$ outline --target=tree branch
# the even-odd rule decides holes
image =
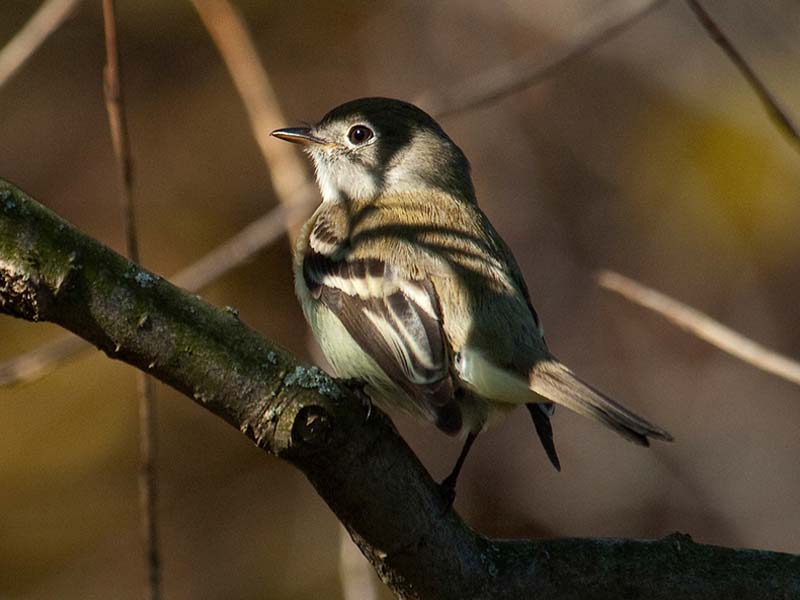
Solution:
[[[85,338],[109,355],[152,374],[240,430],[259,447],[301,469],[348,531],[383,580],[401,598],[585,598],[588,589],[594,598],[645,597],[655,600],[678,597],[728,600],[732,597],[785,598],[800,592],[800,557],[763,551],[730,549],[696,544],[687,536],[673,535],[657,541],[571,539],[543,541],[506,541],[489,539],[471,530],[452,509],[446,510],[437,486],[385,416],[375,408],[370,417],[352,392],[316,368],[302,363],[240,322],[234,313],[214,307],[127,260],[78,231],[10,184],[0,180],[0,312],[29,320],[54,322]]]
[[[298,227],[306,218],[308,208],[316,201],[316,187],[308,182],[296,192],[301,199],[290,208],[279,205],[246,226],[236,234],[216,247],[188,266],[174,274],[170,279],[174,284],[189,291],[198,292],[229,271],[253,257],[256,253],[282,236],[287,230]],[[0,362],[0,388],[34,381],[42,377],[79,353],[91,348],[91,344],[81,338],[68,335],[51,342],[47,342],[29,352]]]

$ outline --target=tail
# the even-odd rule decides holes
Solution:
[[[553,432],[549,417],[553,414],[554,408],[551,403],[530,403],[525,405],[529,412],[540,440],[551,463],[557,471],[561,471],[560,463],[554,443]]]
[[[538,362],[531,371],[529,382],[531,390],[551,401],[577,413],[599,421],[617,432],[624,437],[640,445],[649,446],[649,438],[672,441],[672,437],[668,432],[638,416],[579,379],[564,365],[554,359]]]

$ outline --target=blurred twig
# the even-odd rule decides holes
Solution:
[[[43,344],[35,349],[0,363],[0,388],[34,381],[44,376],[80,352],[92,348],[88,342],[76,336],[70,335]]]
[[[273,189],[280,203],[289,207],[302,200],[297,192],[308,182],[305,166],[295,150],[285,144],[276,144],[270,137],[270,132],[278,125],[287,123],[268,75],[262,64],[244,19],[228,0],[191,0],[194,6],[222,56],[248,114],[252,131],[258,144],[272,183]]]
[[[106,60],[103,76],[105,98],[114,153],[118,169],[119,189],[128,258],[135,262],[140,262],[134,205],[132,195],[133,176],[130,143],[123,95],[121,85],[121,71],[119,57],[114,0],[103,0],[103,8]]]
[[[41,45],[72,13],[82,0],[45,0],[30,19],[0,51],[0,88],[4,85]]]
[[[725,326],[699,311],[622,275],[611,271],[601,271],[597,276],[598,284],[609,290],[619,293],[628,300],[654,311],[674,324],[748,364],[794,383],[800,385],[800,362],[770,350]]]
[[[140,264],[135,214],[132,189],[133,185],[132,162],[124,100],[121,84],[121,70],[114,0],[102,0],[103,12],[106,62],[103,73],[104,90],[114,153],[116,157],[127,252],[129,259]],[[142,531],[145,544],[145,555],[148,572],[147,597],[151,600],[159,600],[161,584],[160,563],[158,544],[156,454],[155,384],[152,378],[143,371],[137,371],[139,419],[139,474],[138,481]]]
[[[308,210],[316,201],[316,188],[309,182],[295,191],[294,195],[297,199],[294,206],[279,205],[209,252],[197,261],[179,272],[170,279],[174,284],[190,291],[198,291],[249,259],[259,251],[284,235],[286,231],[297,227],[305,220]]]
[[[730,39],[723,33],[711,16],[698,0],[687,0],[688,4],[700,23],[715,43],[721,47],[731,61],[736,67],[756,94],[770,117],[782,133],[800,149],[800,130],[780,104],[777,99],[734,45]]]
[[[585,55],[592,50],[622,33],[659,7],[665,4],[667,0],[648,0],[635,10],[620,15],[616,10],[604,10],[602,22],[588,27],[578,27],[567,41],[562,44],[549,56],[543,60],[541,48],[521,58],[482,72],[445,90],[438,90],[421,95],[417,100],[432,114],[441,118],[474,109],[499,100],[535,85],[552,76],[573,61]]]

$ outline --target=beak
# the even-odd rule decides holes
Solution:
[[[284,128],[272,131],[270,135],[282,140],[306,146],[327,143],[322,139],[311,134],[311,128]]]

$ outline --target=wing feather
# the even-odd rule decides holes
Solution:
[[[439,305],[432,283],[424,279],[403,278],[391,264],[377,259],[361,259],[337,260],[311,249],[303,261],[303,278],[311,294],[333,311],[356,342],[381,368],[389,379],[419,405],[425,413],[433,416],[440,428],[451,433],[459,431],[462,423],[460,411],[454,399],[450,368],[450,354],[443,330]]]

